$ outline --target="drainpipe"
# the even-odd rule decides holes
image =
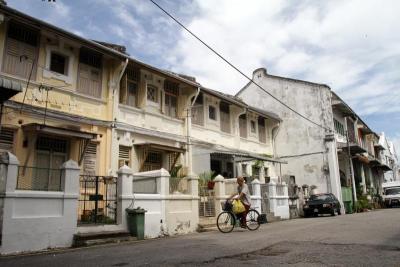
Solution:
[[[112,123],[111,132],[111,151],[113,151],[113,138],[115,134],[115,126],[114,122],[115,122],[116,115],[118,108],[118,98],[116,101],[115,96],[115,90],[120,87],[119,86],[122,78],[127,67],[129,62],[129,58],[126,58],[120,74],[119,75],[117,80],[115,80],[115,83],[113,87],[112,100],[112,115],[111,119]],[[113,162],[117,162],[111,158],[111,160],[109,162],[109,169],[112,173],[112,168]],[[115,153],[110,153],[111,155],[115,155]]]
[[[274,158],[276,154],[276,149],[275,144],[276,146],[276,138],[278,134],[280,129],[280,123],[281,125],[280,121],[277,126],[273,128],[272,133],[272,140],[273,154]]]
[[[193,176],[192,159],[192,153],[191,134],[191,119],[192,109],[200,93],[200,87],[198,87],[197,90],[196,95],[195,95],[193,100],[190,104],[190,105],[187,109],[186,123],[187,135],[187,156],[188,172],[188,176]]]

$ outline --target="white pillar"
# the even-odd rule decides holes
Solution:
[[[225,185],[224,178],[222,175],[218,175],[214,178],[215,186],[214,184],[215,198],[215,209],[216,215],[222,212],[222,208],[221,203],[222,201],[226,200]]]
[[[270,183],[268,185],[269,190],[268,194],[269,202],[269,206],[270,212],[275,212],[277,205],[276,194],[277,196],[276,189],[276,185],[275,181],[270,181]]]
[[[260,214],[261,212],[261,205],[262,201],[261,190],[261,182],[257,179],[256,179],[251,182],[251,184],[253,193],[251,197],[252,203],[252,208],[256,209]]]
[[[122,225],[123,229],[128,230],[127,223],[126,211],[125,211],[128,207],[132,208],[134,207],[133,182],[133,172],[128,166],[124,165],[118,170],[117,175],[118,173],[117,185],[119,194],[118,196],[117,219],[117,223]]]

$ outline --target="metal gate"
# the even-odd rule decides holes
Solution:
[[[80,175],[80,192],[78,212],[78,224],[116,224],[117,206],[117,178],[118,177],[85,175]]]
[[[266,213],[265,214],[270,212],[269,199],[269,188],[268,184],[261,184],[261,198],[262,196],[261,209],[262,213]]]
[[[215,217],[215,193],[213,189],[209,189],[208,186],[199,186],[199,194],[200,198],[199,207],[199,216],[204,217]]]

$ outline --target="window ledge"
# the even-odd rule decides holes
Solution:
[[[146,115],[160,117],[160,118],[168,120],[179,123],[183,123],[183,119],[174,118],[163,114],[152,112],[147,111],[144,109],[142,109],[119,103],[119,108],[125,110],[132,111]]]
[[[45,69],[43,71],[43,77],[46,78],[53,78],[58,80],[63,81],[67,84],[72,85],[73,83],[73,78],[72,76],[68,76],[58,73]]]

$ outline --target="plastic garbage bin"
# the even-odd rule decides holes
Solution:
[[[353,208],[352,201],[344,201],[344,207],[347,215],[348,214],[352,214],[353,212]]]
[[[146,210],[139,208],[135,208],[137,209],[126,209],[127,215],[128,228],[131,235],[136,236],[138,240],[142,240],[144,239],[145,221],[145,216]]]

